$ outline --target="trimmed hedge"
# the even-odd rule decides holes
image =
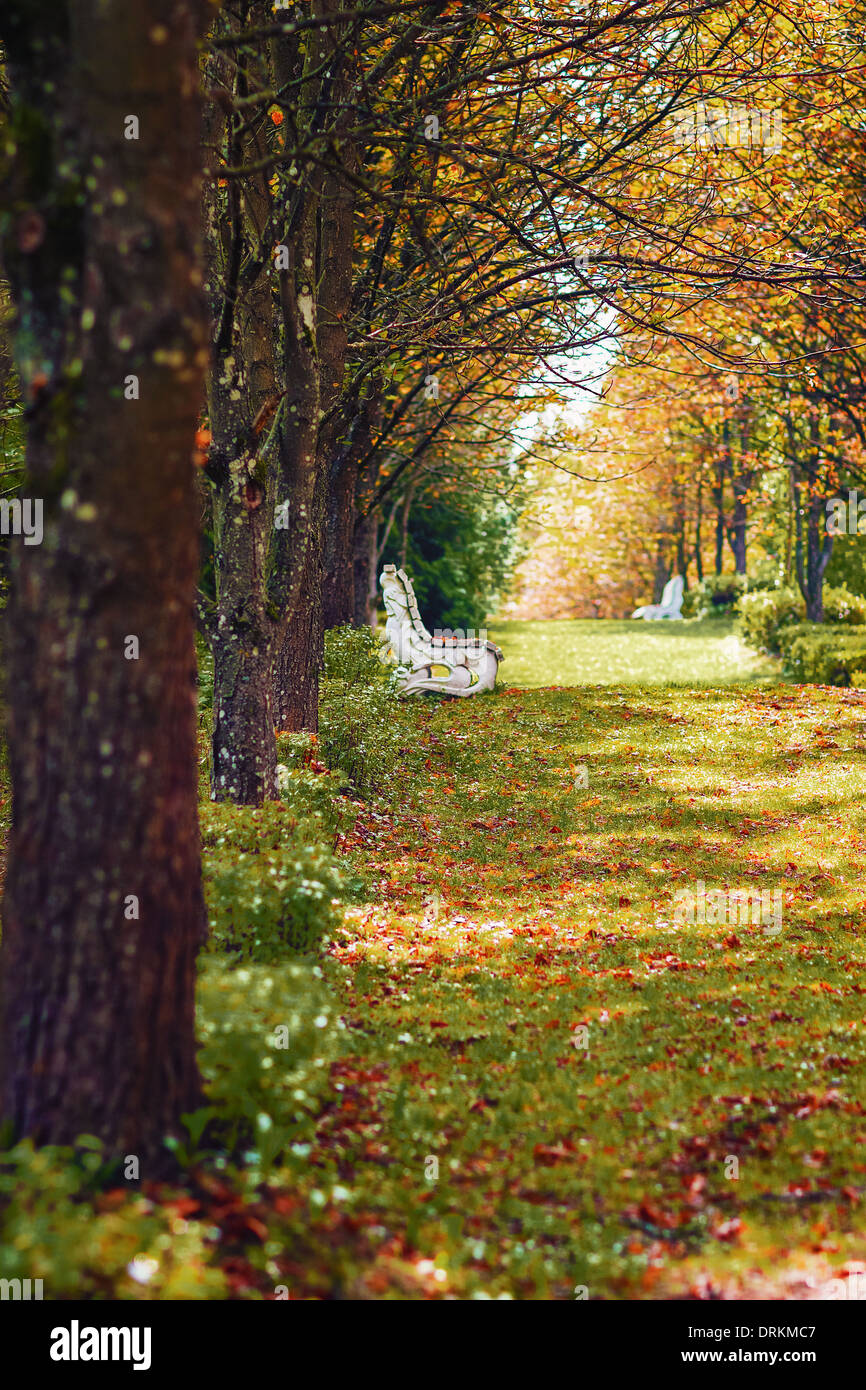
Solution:
[[[799,592],[791,588],[783,588],[744,594],[738,604],[738,631],[745,644],[756,650],[779,655],[783,633],[788,626],[801,624],[805,617],[805,604]]]
[[[218,802],[201,809],[204,888],[210,927],[210,949],[239,961],[277,962],[288,954],[310,952],[339,922],[338,902],[345,892],[344,877],[322,835],[320,820],[300,820],[282,802],[269,802],[259,809]]]
[[[705,618],[711,616],[723,616],[730,613],[741,594],[745,592],[747,585],[746,577],[734,572],[721,575],[709,575],[693,588],[688,590],[684,596],[682,610],[684,617]]]
[[[339,627],[325,633],[325,656],[319,715],[318,751],[323,763],[347,781],[354,795],[372,800],[381,799],[391,802],[406,793],[423,761],[418,736],[418,719],[412,708],[396,697],[393,671],[382,664],[379,641],[369,628]]]
[[[696,586],[685,593],[683,603],[683,616],[702,618],[725,616],[736,610],[741,599],[745,595],[772,588],[772,582],[736,573],[727,573],[720,575],[708,575]]]
[[[828,624],[841,624],[847,626],[857,626],[866,624],[866,598],[855,594],[843,587],[836,588],[825,586],[823,596],[824,622]]]
[[[866,672],[866,625],[861,626],[803,623],[784,627],[780,634],[784,674],[790,679],[802,683],[843,686],[862,683],[862,673]]]
[[[787,649],[788,643],[786,633],[789,628],[802,626],[805,619],[805,604],[798,590],[791,588],[781,588],[768,591],[743,594],[738,605],[738,629],[743,641],[754,649],[777,654]],[[843,588],[824,587],[824,625],[806,625],[817,626],[819,631],[839,625],[845,629],[866,624],[866,600]]]
[[[199,1059],[208,1105],[219,1122],[230,1127],[228,1146],[233,1149],[239,1139],[256,1146],[256,1159],[270,1165],[293,1141],[310,1136],[329,1089],[330,1066],[341,1047],[344,1028],[337,1003],[325,983],[320,967],[303,960],[286,961],[278,970],[255,962],[236,969],[227,961],[206,954],[200,959],[197,995],[197,1029],[200,1046]]]

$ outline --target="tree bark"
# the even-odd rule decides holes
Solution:
[[[282,731],[318,730],[318,707],[320,679],[323,662],[324,626],[322,576],[322,541],[326,480],[323,473],[317,479],[311,522],[311,542],[308,548],[301,600],[292,611],[276,663],[274,678],[274,707],[277,728]]]
[[[817,470],[812,468],[812,485],[807,487],[806,522],[805,538],[803,531],[803,510],[801,506],[800,482],[794,483],[796,537],[795,558],[797,579],[806,607],[806,616],[809,621],[820,623],[824,622],[823,597],[824,576],[833,550],[833,535],[826,532],[826,497],[814,485],[814,475]]]
[[[732,523],[729,534],[729,542],[734,559],[736,572],[745,576],[747,565],[747,512],[746,499],[749,484],[744,478],[737,476],[732,481],[733,500],[732,515]]]
[[[793,465],[789,464],[787,476],[788,483],[787,492],[786,525],[784,563],[784,585],[789,586],[791,582],[793,562],[793,541],[795,525],[795,513],[796,503]]]
[[[371,613],[370,593],[375,594],[376,577],[375,572],[375,563],[377,547],[377,518],[375,513],[360,517],[355,529],[354,572],[355,605],[354,624],[359,627],[375,626],[375,612]]]
[[[748,467],[748,426],[749,420],[748,403],[744,398],[739,405],[740,440],[738,465],[735,469],[733,454],[730,445],[730,424],[728,420],[723,423],[726,466],[731,479],[732,501],[731,525],[728,531],[728,536],[737,574],[745,575],[747,571],[747,533],[748,513],[747,500],[754,481],[754,470]]]
[[[354,502],[356,469],[351,455],[343,451],[331,461],[329,468],[329,483],[327,505],[324,594],[324,627],[331,628],[353,622],[355,609],[353,543],[355,517]]]
[[[399,568],[406,569],[407,557],[409,534],[409,522],[415,489],[414,483],[410,481],[406,486],[401,506],[400,525],[400,535]]]
[[[667,552],[667,542],[661,538],[657,541],[654,567],[653,602],[660,603],[662,598],[664,589],[671,576],[670,567]]]
[[[317,342],[317,231],[322,172],[313,162],[294,188],[291,209],[284,212],[285,237],[277,261],[271,261],[272,213],[267,172],[245,180],[242,198],[228,193],[228,216],[210,216],[212,280],[221,282],[216,334],[217,356],[208,388],[215,439],[208,473],[217,484],[216,605],[206,624],[215,657],[212,793],[215,798],[256,805],[275,795],[275,675],[289,625],[305,600],[304,587],[312,548],[319,544],[315,506],[321,394]],[[298,113],[301,131],[313,130],[330,76],[321,63],[320,39],[310,34],[300,47],[290,38],[276,40],[272,53],[274,79],[281,90],[293,88],[303,78]],[[264,227],[267,259],[251,283],[241,286],[234,250],[239,243],[257,244]],[[271,275],[278,272],[279,326],[273,321]],[[262,151],[233,148],[235,160]],[[234,128],[250,129],[244,117],[233,116]],[[260,19],[270,21],[273,12],[262,4]],[[258,378],[251,377],[251,361],[262,367]],[[236,97],[244,98],[239,69]],[[281,337],[281,353],[275,361],[276,343]],[[221,208],[218,189],[210,197]]]
[[[48,8],[31,0],[7,0],[0,25],[8,59],[13,123],[21,132],[4,198],[8,229],[2,253],[18,310],[17,349],[22,392],[28,404],[27,493],[44,500],[44,541],[30,548],[16,547],[6,637],[13,819],[3,911],[2,990],[2,1108],[16,1135],[67,1145],[86,1132],[103,1140],[110,1156],[137,1155],[151,1175],[166,1157],[162,1140],[201,1099],[194,1038],[194,965],[205,932],[197,818],[195,662],[192,613],[198,561],[197,508],[191,458],[207,352],[198,255],[200,166],[197,43],[205,7],[192,0],[74,0]]]
[[[331,485],[337,481],[337,532],[329,551],[335,559],[344,530],[351,527],[351,517],[345,515],[341,473],[346,470],[346,427],[339,407],[344,385],[348,340],[347,326],[351,310],[355,196],[350,177],[356,165],[353,147],[342,138],[354,112],[350,100],[351,72],[346,51],[341,50],[339,29],[334,25],[323,31],[320,41],[332,50],[332,102],[340,113],[335,124],[335,140],[341,142],[342,167],[327,174],[323,183],[317,218],[317,290],[316,349],[321,418],[316,443],[315,476],[306,559],[300,599],[289,620],[275,669],[275,704],[279,729],[317,731],[319,686],[324,654],[324,631],[330,617],[342,618],[335,600],[345,603],[347,584],[340,582],[336,592],[323,586],[327,544],[328,495]],[[339,7],[338,0],[321,0],[322,13],[332,13]]]
[[[697,579],[699,585],[703,580],[702,531],[703,485],[703,457],[699,463],[699,469],[697,478],[696,497],[695,528],[694,553]]]
[[[721,575],[723,569],[724,555],[725,523],[724,502],[725,458],[722,454],[716,461],[716,478],[713,490],[713,499],[716,511],[715,528],[715,558],[714,567],[716,575]]]
[[[275,674],[275,713],[278,729],[282,731],[318,730],[318,703],[322,661],[323,623],[320,556],[311,546],[308,558],[308,570],[304,587],[304,602],[298,605],[290,620],[277,662]]]
[[[267,457],[272,420],[279,406],[276,318],[268,265],[250,284],[239,287],[240,246],[268,221],[271,200],[266,173],[247,180],[244,190],[232,183],[224,196],[212,176],[205,199],[207,273],[215,342],[208,382],[208,415],[212,438],[208,474],[213,483],[215,610],[206,630],[214,657],[214,686],[211,778],[213,799],[257,805],[274,794],[276,764],[272,675],[278,635],[268,601],[266,574],[275,518],[275,446]],[[237,87],[237,96],[246,95],[244,68],[230,67],[219,53],[208,61],[209,86]],[[206,146],[220,147],[227,121],[222,107],[213,102],[206,108]],[[232,150],[233,159],[259,160],[267,149],[261,136],[249,135]],[[253,10],[252,19],[267,17],[263,5],[260,16]]]

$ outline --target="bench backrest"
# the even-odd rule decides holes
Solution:
[[[662,595],[661,606],[677,609],[681,606],[684,589],[684,580],[682,575],[675,575],[666,584]]]
[[[386,611],[390,619],[395,619],[401,626],[409,624],[420,638],[427,643],[432,643],[433,639],[427,630],[420,616],[411,580],[402,568],[398,570],[394,564],[386,564],[383,569],[380,579]]]

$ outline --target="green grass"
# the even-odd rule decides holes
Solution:
[[[506,660],[500,668],[499,679],[504,686],[525,688],[622,684],[651,685],[725,685],[778,679],[779,663],[751,652],[736,637],[732,619],[721,619],[645,622],[641,620],[515,621],[492,623],[488,636],[504,650]]]
[[[305,1252],[293,1265],[309,1294],[333,1294],[335,1285],[366,1297],[572,1298],[577,1285],[599,1298],[778,1290],[800,1270],[825,1279],[842,1260],[863,1257],[858,1187],[863,1186],[866,1084],[863,1032],[866,782],[862,745],[866,722],[859,697],[829,690],[778,688],[756,691],[624,689],[514,692],[420,711],[429,761],[417,808],[359,825],[360,859],[382,886],[379,901],[353,915],[332,962],[353,1049],[341,1066],[336,1108],[324,1121],[299,1193],[317,1188],[321,1210],[303,1203],[296,1233]],[[703,880],[712,889],[781,889],[784,929],[775,937],[755,923],[680,924],[674,894]]]
[[[62,1170],[53,1189],[37,1171],[8,1226],[6,1273],[51,1277],[55,1288],[97,1289],[96,1297],[257,1297],[395,1299],[743,1298],[801,1296],[864,1257],[862,1202],[866,1184],[866,1048],[863,1030],[866,958],[866,713],[860,692],[779,684],[680,689],[622,684],[499,691],[475,700],[409,704],[415,727],[413,775],[390,779],[390,802],[361,803],[338,845],[373,892],[346,912],[299,1010],[291,1006],[292,966],[255,967],[271,1013],[257,1018],[250,971],[235,977],[245,1008],[228,1012],[239,1041],[221,1046],[221,1094],[253,1111],[269,1096],[268,1125],[244,1156],[201,1154],[184,1190],[148,1190],[146,1203],[122,1188],[67,1211],[56,1194],[72,1177]],[[709,625],[585,624],[510,625],[514,629],[567,627],[587,650],[620,627],[661,664],[690,651],[712,665]],[[781,892],[781,932],[769,933],[759,921],[682,921],[677,894],[707,890]],[[273,1022],[284,1015],[295,1042],[310,1046],[306,1080],[273,1045]],[[160,1266],[151,1287],[137,1288],[125,1269],[137,1250]]]

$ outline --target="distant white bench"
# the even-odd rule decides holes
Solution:
[[[632,617],[646,620],[681,619],[683,615],[681,611],[684,588],[684,578],[680,575],[675,575],[669,580],[664,589],[661,602],[640,607],[633,612]]]
[[[404,571],[391,564],[384,566],[380,579],[387,616],[381,659],[397,665],[400,694],[410,695],[428,690],[461,697],[471,696],[494,688],[499,662],[504,659],[502,651],[486,639],[486,632],[462,631],[438,630],[432,637],[421,620],[411,580]],[[437,673],[436,667],[446,669]]]

